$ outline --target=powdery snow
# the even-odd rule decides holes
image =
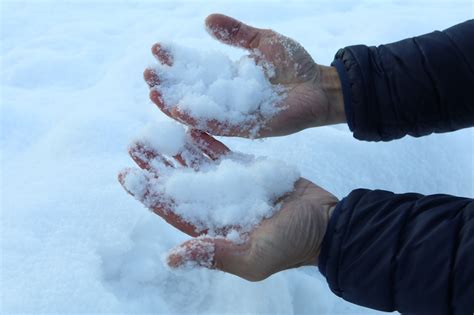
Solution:
[[[161,45],[172,57],[172,66],[164,64],[158,64],[154,69],[160,79],[159,90],[167,107],[176,107],[181,111],[201,120],[204,127],[206,121],[215,119],[227,122],[233,125],[246,125],[258,127],[257,117],[265,121],[279,110],[278,104],[285,92],[283,87],[271,84],[268,80],[262,65],[257,65],[254,60],[247,56],[242,56],[238,61],[232,61],[228,56],[221,52],[200,50],[185,47],[171,43]]]
[[[139,141],[145,145],[146,145],[158,152],[165,155],[174,156],[182,151],[186,142],[186,133],[184,127],[171,121],[166,121],[159,123],[149,123],[139,132],[133,142]]]

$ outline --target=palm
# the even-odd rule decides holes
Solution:
[[[233,260],[231,264],[227,266],[223,264],[218,267],[250,280],[261,280],[279,271],[306,265],[316,265],[329,216],[330,209],[337,203],[337,199],[332,195],[304,178],[300,178],[295,185],[295,190],[284,199],[281,210],[272,217],[262,222],[251,234],[247,243],[248,249],[242,259]]]
[[[222,42],[249,50],[252,57],[267,70],[267,74],[271,83],[285,86],[285,98],[277,105],[281,107],[279,112],[270,118],[263,121],[257,119],[257,126],[249,125],[244,128],[240,125],[231,125],[227,122],[212,120],[205,122],[205,131],[216,135],[250,137],[263,137],[287,135],[309,127],[342,122],[341,118],[337,117],[335,107],[331,105],[332,94],[324,88],[329,82],[333,83],[333,76],[325,74],[328,67],[317,65],[307,51],[297,42],[271,30],[254,28],[243,23],[226,16],[216,14],[208,16],[206,24],[210,33]],[[198,123],[194,118],[175,108],[171,110],[169,104],[164,104],[157,90],[160,80],[152,70],[146,69],[144,75],[145,79],[151,87],[155,87],[150,93],[151,98],[165,114],[196,129]],[[172,56],[159,45],[155,44],[152,49],[153,53],[162,64],[172,65]],[[259,113],[255,113],[256,117],[260,117]],[[202,128],[202,124],[198,125]]]
[[[258,37],[253,40],[251,48],[259,52],[258,55],[254,55],[258,62],[272,65],[273,73],[269,78],[272,83],[283,85],[288,93],[280,105],[283,109],[270,120],[265,122],[259,134],[260,137],[283,135],[289,134],[310,127],[323,124],[328,120],[329,102],[322,88],[321,77],[321,66],[317,65],[307,51],[297,42],[270,30],[261,30]]]

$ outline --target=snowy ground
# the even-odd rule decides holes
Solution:
[[[227,274],[205,270],[173,273],[162,265],[161,254],[187,238],[143,208],[137,201],[125,194],[116,180],[117,170],[133,164],[126,153],[126,145],[146,122],[167,119],[148,101],[148,89],[142,80],[142,70],[153,61],[148,49],[155,41],[172,39],[182,44],[221,50],[236,58],[243,52],[225,47],[210,38],[202,27],[205,16],[215,11],[234,16],[260,27],[270,27],[301,42],[319,63],[328,64],[339,47],[352,44],[380,44],[446,27],[473,17],[473,2],[399,1],[381,2],[301,2],[285,1],[263,2],[221,1],[195,2],[105,1],[73,2],[1,1],[1,116],[1,254],[0,313],[216,313],[258,313],[365,314],[370,311],[342,301],[331,293],[315,267],[282,272],[262,282],[250,283]],[[418,139],[408,138],[390,143],[365,143],[354,140],[345,125],[308,130],[288,137],[257,141],[238,139],[223,139],[230,147],[244,152],[276,157],[297,165],[303,175],[341,197],[357,187],[390,189],[397,192],[446,193],[474,197],[474,133],[472,129]]]

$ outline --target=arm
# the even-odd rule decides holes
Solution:
[[[412,193],[399,195],[384,191],[355,190],[338,204],[331,218],[322,247],[319,263],[320,270],[327,279],[332,292],[353,303],[384,311],[394,311],[421,314],[471,314],[474,310],[474,200],[444,195],[425,196]]]
[[[369,47],[361,45],[352,46],[339,50],[332,65],[337,68],[342,82],[347,122],[355,137],[362,140],[386,141],[402,137],[407,134],[418,137],[435,132],[447,132],[474,126],[474,95],[472,89],[474,85],[474,19],[452,27],[442,32],[438,31],[424,35],[377,47]]]

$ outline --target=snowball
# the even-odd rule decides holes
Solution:
[[[253,59],[244,55],[239,61],[233,61],[222,53],[214,51],[199,51],[172,44],[168,44],[163,47],[168,50],[174,58],[172,67],[165,65],[158,65],[155,70],[160,79],[160,84],[157,88],[161,93],[167,107],[176,107],[180,110],[190,114],[200,122],[215,119],[235,125],[242,124],[257,124],[257,118],[265,120],[271,117],[279,111],[278,104],[284,93],[283,87],[271,84],[266,76],[262,65],[257,65]]]

